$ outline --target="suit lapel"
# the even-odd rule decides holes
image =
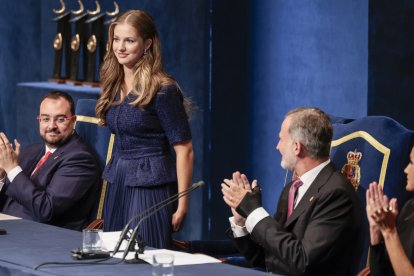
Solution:
[[[283,190],[278,202],[275,215],[274,214],[274,219],[283,225],[285,224],[287,215],[287,211],[288,193],[289,189],[293,182],[288,183],[286,186]]]
[[[287,227],[301,215],[305,210],[309,208],[312,203],[316,198],[320,188],[326,184],[328,180],[331,175],[336,169],[333,163],[331,162],[326,166],[325,166],[317,176],[304,195],[300,201],[295,209],[294,209],[292,214],[286,222],[285,227]]]
[[[33,176],[37,176],[40,172],[43,172],[53,166],[60,158],[65,152],[66,147],[69,145],[79,137],[75,131],[70,138],[65,144],[58,148],[56,150],[46,161],[33,175]],[[38,157],[36,162],[34,162],[33,166],[30,171],[31,172],[34,170],[37,164],[41,158],[45,153],[45,146],[42,147],[43,150],[40,156]]]
[[[38,175],[40,173],[45,171],[54,166],[54,165],[60,158],[64,153],[64,145],[62,148],[58,148],[45,162],[33,175],[34,176]],[[37,164],[36,162],[35,165],[33,168],[34,171],[34,169]],[[39,159],[40,161],[40,158]]]
[[[29,172],[26,174],[30,176],[37,164],[45,153],[45,146],[39,145],[38,149],[31,154],[29,152],[24,155],[29,157],[23,162],[24,159],[22,157],[22,165],[21,163],[22,168],[25,172]]]

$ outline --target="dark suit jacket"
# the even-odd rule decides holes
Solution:
[[[2,191],[6,196],[2,212],[11,215],[40,222],[77,230],[81,230],[88,221],[92,209],[96,201],[101,178],[98,161],[77,133],[75,132],[66,143],[57,149],[38,170],[31,176],[33,170],[45,152],[45,144],[39,144],[31,145],[21,152],[19,163],[23,171],[19,173],[11,183],[7,179]]]
[[[255,266],[265,265],[269,272],[291,275],[349,275],[354,249],[362,219],[362,207],[352,186],[344,176],[330,163],[320,172],[303,197],[288,220],[286,221],[288,192],[291,184],[287,185],[282,192],[274,218],[266,217],[257,224],[250,235],[235,239],[236,245],[249,261]]]

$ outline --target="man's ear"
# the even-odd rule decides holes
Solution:
[[[299,156],[303,150],[303,148],[302,144],[298,141],[294,141],[293,148],[294,152],[296,156]]]

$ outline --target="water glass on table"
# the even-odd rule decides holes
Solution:
[[[84,229],[83,232],[83,240],[82,251],[85,252],[97,252],[102,250],[102,233],[103,233],[102,229]]]
[[[153,260],[152,275],[155,276],[173,276],[174,274],[174,256],[175,255],[171,254],[161,253],[163,254],[154,254],[153,256]]]

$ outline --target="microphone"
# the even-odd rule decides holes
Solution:
[[[166,199],[135,215],[130,219],[123,229],[120,235],[120,237],[113,251],[113,256],[118,252],[123,240],[125,240],[125,237],[129,229],[130,224],[136,219],[145,215],[159,208],[160,209],[166,206],[175,201],[179,198],[204,185],[204,180],[203,182],[202,180],[195,183],[187,189],[176,194]]]
[[[47,262],[34,266],[34,271],[43,266],[50,265],[66,265],[70,264],[77,265],[102,264],[106,265],[113,264],[117,264],[123,261],[128,253],[131,246],[134,242],[136,234],[140,237],[138,232],[138,228],[142,221],[149,217],[163,208],[182,197],[188,194],[192,191],[204,185],[204,181],[198,181],[191,186],[187,189],[176,194],[141,212],[133,216],[128,222],[124,228],[116,245],[112,256],[107,258],[91,262]],[[134,220],[140,216],[142,217],[133,231],[122,259],[118,262],[114,263],[105,263],[105,261],[113,257],[118,251],[121,244],[124,239],[130,225]],[[140,258],[139,260],[136,253],[136,257],[132,261],[139,262]],[[138,243],[140,249],[140,243],[145,243],[141,238]]]
[[[138,234],[139,236],[138,230],[141,223],[145,220],[150,217],[154,214],[158,212],[163,208],[178,200],[180,198],[203,186],[205,184],[204,181],[199,181],[195,183],[191,186],[191,187],[171,197],[170,196],[170,200],[164,200],[161,204],[157,204],[156,207],[154,206],[150,208],[145,211],[146,213],[138,222],[131,235],[126,248],[123,255],[122,260],[124,260],[129,252],[129,248],[130,249],[132,244],[134,244],[136,235]]]
[[[197,182],[192,185],[189,189],[193,189],[192,188],[196,189],[202,187],[205,183],[205,182],[201,180]]]

